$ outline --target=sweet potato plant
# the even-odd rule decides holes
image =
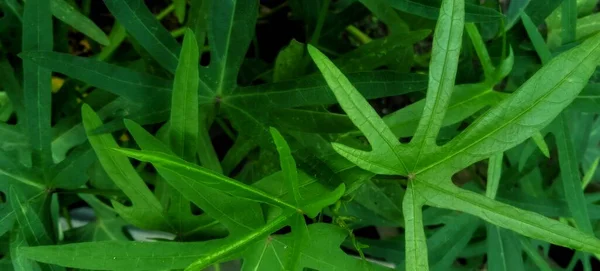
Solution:
[[[0,270],[391,270],[591,270],[599,267],[600,173],[596,172],[600,157],[600,17],[597,0],[474,1],[470,0],[151,0],[0,0],[0,266]]]

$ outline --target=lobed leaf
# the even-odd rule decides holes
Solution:
[[[341,106],[348,115],[351,121],[358,127],[368,140],[372,147],[372,152],[367,152],[355,149],[339,144],[334,144],[334,149],[343,156],[360,167],[366,170],[381,174],[388,174],[407,175],[408,173],[405,165],[395,151],[401,146],[397,139],[385,124],[375,111],[334,64],[324,55],[317,49],[309,45],[308,49],[309,53],[322,73]]]

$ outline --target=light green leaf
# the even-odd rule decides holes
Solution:
[[[484,82],[479,84],[471,84],[454,86],[453,94],[450,100],[442,125],[444,127],[461,122],[481,110],[487,106],[493,106],[508,96],[504,93],[496,92]],[[423,99],[387,115],[383,119],[397,137],[408,137],[413,135],[417,127],[425,105],[425,100]]]
[[[224,243],[224,239],[217,239],[204,242],[146,242],[112,241],[89,242],[52,246],[43,246],[23,248],[19,249],[23,256],[36,261],[74,268],[98,270],[160,270],[183,269],[197,259],[207,254],[208,249],[220,247]]]
[[[441,148],[442,156],[436,154],[421,160],[428,162],[417,164],[416,173],[424,172],[434,168],[441,164],[450,165],[443,170],[448,175],[475,162],[507,149],[518,144],[551,122],[581,91],[596,68],[600,54],[600,34],[578,46],[556,57],[541,69],[524,84],[511,96],[483,114],[463,132]]]
[[[25,240],[23,232],[17,228],[10,233],[10,255],[13,267],[15,271],[41,271],[40,265],[26,258],[21,251],[28,246],[27,241]]]
[[[548,158],[550,158],[550,153],[549,148],[542,134],[538,132],[533,134],[532,138],[534,142],[540,151]]]
[[[452,184],[445,184],[433,185],[426,182],[422,181],[414,184],[418,187],[420,193],[427,199],[426,204],[439,208],[443,208],[465,212],[479,217],[488,222],[503,228],[506,228],[525,236],[541,240],[562,246],[588,252],[596,253],[600,252],[600,241],[593,236],[576,230],[569,226],[555,220],[547,218],[536,213],[525,211],[509,205],[492,200],[486,197],[470,191],[460,189]]]
[[[365,261],[347,254],[339,248],[341,244],[347,236],[347,231],[334,225],[322,223],[316,223],[308,226],[308,233],[309,237],[306,241],[306,247],[301,253],[299,264],[302,268],[307,268],[317,270],[338,270],[357,271],[370,270],[375,271],[392,269],[371,262]],[[292,235],[277,236],[268,240],[258,246],[265,252],[256,256],[263,256],[259,265],[255,265],[259,270],[263,270],[263,268],[276,267],[275,271],[285,267],[280,263],[285,263],[289,255],[287,252],[294,244]]]
[[[385,124],[375,111],[334,64],[328,58],[315,48],[309,45],[308,50],[340,104],[351,120],[361,131],[372,146],[372,150],[367,152],[351,148],[347,146],[339,144],[333,144],[336,151],[349,160],[366,170],[381,174],[387,174],[408,175],[406,167],[396,152],[401,146],[396,137]]]
[[[442,1],[441,12],[434,33],[434,37],[429,74],[429,82],[425,104],[423,113],[416,131],[411,143],[416,145],[418,149],[417,164],[426,147],[436,147],[436,139],[442,124],[452,93],[456,76],[461,47],[465,13],[464,5],[464,1],[460,0]]]
[[[199,78],[198,67],[199,53],[196,40],[194,34],[191,30],[187,29],[185,35],[182,48],[179,59],[180,59],[175,75],[172,98],[169,131],[169,140],[171,148],[176,155],[189,162],[194,162],[197,148],[199,131],[198,126],[199,121],[198,98],[198,92]]]
[[[424,201],[419,191],[414,189],[412,180],[409,182],[408,187],[403,200],[403,210],[405,226],[406,271],[412,271],[429,270],[427,246],[427,241],[424,230],[422,213],[422,209]]]
[[[89,106],[84,104],[82,108],[82,117],[88,139],[105,171],[116,185],[126,194],[133,204],[132,208],[115,201],[111,201],[117,212],[129,222],[139,227],[150,229],[166,229],[170,228],[166,219],[163,214],[163,208],[159,202],[145,184],[129,161],[126,156],[111,151],[110,148],[117,148],[118,146],[111,134],[104,134],[96,135],[91,132],[102,125],[101,120]]]
[[[23,87],[25,108],[26,110],[25,121],[31,146],[33,153],[33,163],[34,167],[38,167],[44,171],[53,163],[50,143],[51,139],[51,74],[50,70],[39,66],[31,61],[25,60],[23,63],[23,71],[24,83]],[[23,19],[24,24],[28,26],[23,28],[22,51],[51,51],[53,46],[52,16],[50,9],[50,1],[46,0],[30,0],[25,3]]]

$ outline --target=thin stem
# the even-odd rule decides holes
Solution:
[[[170,14],[170,13],[174,11],[174,4],[171,4],[168,6],[163,10],[156,15],[156,19],[160,21]]]
[[[346,27],[346,29],[348,32],[350,34],[355,38],[361,42],[362,44],[366,44],[372,41],[372,39],[366,34],[356,27],[352,25],[350,25]]]

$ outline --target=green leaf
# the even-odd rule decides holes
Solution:
[[[307,268],[317,270],[346,270],[350,271],[369,270],[390,270],[392,269],[371,262],[365,261],[347,254],[340,249],[340,245],[348,235],[347,231],[334,225],[322,223],[316,223],[308,226],[308,233],[309,237],[306,241],[306,247],[301,253],[299,264],[302,268]],[[288,259],[289,255],[286,251],[293,249],[294,241],[294,237],[288,234],[265,240],[265,242],[257,245],[263,253],[256,253],[255,259],[254,263],[258,262],[261,264],[255,265],[258,270],[280,270],[284,268],[282,264]]]
[[[92,21],[81,13],[65,0],[51,0],[51,10],[53,15],[60,20],[77,30],[104,46],[108,46],[110,42],[108,38],[104,32]]]
[[[561,12],[562,14],[561,19],[562,30],[563,28],[562,35],[562,44],[567,44],[575,41],[576,34],[577,20],[577,0],[563,0],[561,7]]]
[[[428,147],[434,147],[436,143],[436,139],[451,97],[456,77],[458,63],[461,47],[465,13],[464,6],[464,1],[458,0],[452,1],[443,1],[441,8],[441,13],[434,33],[434,37],[429,74],[429,82],[425,104],[423,113],[421,117],[416,131],[411,143],[417,145],[419,152],[417,156],[417,165],[422,152]]]
[[[161,270],[180,269],[184,268],[200,257],[206,255],[209,249],[220,247],[224,242],[223,238],[204,242],[146,242],[112,241],[89,242],[52,246],[45,246],[21,248],[19,251],[26,257],[33,260],[73,268],[99,270]]]
[[[234,0],[220,3],[213,2],[210,14],[208,36],[210,47],[211,57],[211,61],[207,75],[213,84],[211,88],[217,96],[223,96],[232,92],[236,87],[238,71],[246,54],[247,49],[251,40],[254,35],[255,24],[257,16],[258,3],[255,1]]]
[[[492,79],[495,68],[493,66],[492,61],[485,46],[485,44],[478,30],[476,25],[472,23],[467,23],[469,24],[465,24],[465,28],[475,49],[483,68],[486,79]],[[524,2],[523,0],[519,2]]]
[[[437,20],[440,14],[444,15],[444,12],[439,12],[444,8],[439,8],[444,1],[434,0],[417,1],[405,0],[396,1],[386,0],[392,7],[401,11],[413,14],[430,19]],[[470,3],[466,3],[465,8],[465,14],[464,19],[469,22],[491,22],[499,20],[504,16],[496,10],[475,4]]]
[[[88,139],[105,171],[116,185],[124,192],[131,201],[134,206],[128,207],[116,201],[111,201],[117,212],[129,222],[139,227],[150,229],[167,229],[170,227],[166,219],[163,214],[163,208],[160,203],[151,192],[130,163],[126,156],[111,151],[110,149],[119,147],[111,134],[104,134],[96,135],[91,132],[102,125],[101,120],[89,106],[84,104],[82,108],[82,117]]]
[[[62,53],[38,51],[36,52],[26,52],[19,55],[26,61],[31,61],[41,66],[56,72],[62,73],[96,87],[110,92],[135,102],[148,100],[148,97],[159,97],[159,99],[164,99],[170,95],[173,86],[173,82],[152,75],[136,72],[132,70],[89,58],[78,57]]]
[[[271,127],[270,131],[279,154],[280,164],[283,175],[284,182],[289,186],[289,189],[292,193],[295,204],[298,208],[303,200],[299,190],[300,188],[298,177],[298,173],[296,167],[296,163],[292,155],[291,150],[286,141],[278,130]],[[292,218],[292,233],[294,237],[293,246],[290,252],[291,255],[285,264],[286,270],[296,270],[300,260],[301,252],[304,248],[305,242],[309,235],[306,223],[303,214],[295,214]]]
[[[13,187],[11,187],[9,197],[11,206],[15,212],[16,219],[23,234],[24,239],[26,240],[28,244],[36,246],[43,245],[48,245],[53,243],[52,237],[48,233],[41,219],[33,208],[29,205],[27,200],[24,195],[20,193]]]
[[[302,66],[297,64],[301,62],[304,55],[304,44],[292,39],[287,47],[281,50],[276,59],[275,64],[273,76],[273,81],[276,82],[290,80],[296,78],[298,74],[302,74]]]
[[[540,151],[548,158],[550,158],[550,153],[548,145],[546,143],[542,134],[538,132],[533,135],[532,138],[534,142],[537,146]]]
[[[538,31],[537,26],[524,11],[521,15],[523,23],[530,39],[533,44],[536,51],[542,61],[545,65],[552,57],[551,53],[546,44],[540,32]]]
[[[174,10],[175,15],[177,18],[179,23],[183,23],[185,19],[186,11],[186,1],[184,0],[173,0],[173,4],[175,7],[175,12]]]
[[[151,163],[155,166],[169,171],[178,176],[199,182],[204,186],[209,186],[223,191],[232,195],[260,202],[263,202],[286,209],[298,210],[296,207],[275,197],[255,188],[246,185],[240,182],[194,164],[182,160],[166,153],[154,151],[141,151],[125,149],[113,148],[111,152],[122,154],[141,161]]]
[[[539,269],[539,270],[544,271],[551,271],[552,269],[549,265],[547,260],[542,256],[538,250],[538,248],[532,245],[530,241],[525,239],[526,238],[519,238],[520,243],[522,247],[525,252],[532,260]]]
[[[320,76],[308,76],[297,79],[298,80],[240,88],[230,95],[223,97],[221,102],[243,108],[248,111],[257,111],[268,110],[276,108],[287,108],[318,105],[330,105],[336,103],[336,97],[329,91],[329,87],[326,81]],[[372,99],[400,95],[425,89],[427,85],[426,80],[426,76],[418,74],[406,73],[401,73],[390,71],[373,71],[367,72],[348,73],[347,79],[356,87],[365,98]]]
[[[50,180],[49,185],[53,187],[69,189],[75,189],[80,187],[87,182],[88,178],[87,174],[87,170],[93,162],[97,161],[96,155],[89,144],[84,144],[72,151],[66,159],[55,165],[51,168],[52,177]]]
[[[172,98],[170,122],[169,131],[170,145],[175,154],[187,161],[194,163],[195,159],[199,133],[198,126],[199,121],[198,116],[198,90],[199,80],[198,67],[199,53],[196,40],[194,34],[191,30],[187,29],[185,35],[183,45],[179,59],[180,59],[175,75]]]
[[[424,230],[422,212],[422,208],[425,201],[421,196],[420,193],[413,188],[413,183],[409,182],[408,187],[403,200],[403,210],[405,226],[406,266],[406,270],[410,271],[425,270],[429,270],[427,246],[427,241]]]
[[[124,228],[127,224],[113,209],[103,203],[98,199],[91,195],[79,194],[77,195],[93,208],[95,216],[95,220],[81,227],[78,227],[65,232],[65,238],[72,242],[90,242],[97,241],[120,240],[126,241],[128,238],[124,232]]]
[[[433,185],[426,182],[418,182],[419,193],[424,196],[427,200],[426,204],[436,207],[462,211],[479,217],[488,222],[498,226],[512,230],[522,235],[582,251],[596,253],[600,252],[600,241],[593,236],[586,234],[555,220],[550,219],[533,212],[525,211],[506,204],[495,201],[478,194],[458,188],[451,184],[447,184]]]
[[[133,38],[135,38],[144,49],[164,68],[171,73],[175,73],[178,63],[179,52],[181,48],[179,44],[163,26],[158,22],[142,0],[108,0],[103,2],[111,13],[123,26]]]
[[[560,123],[555,133],[558,153],[561,181],[566,199],[572,216],[575,220],[578,229],[589,234],[593,234],[592,225],[588,216],[587,205],[585,200],[581,182],[581,177],[579,173],[579,162],[573,145],[572,134],[571,130],[567,123],[568,119],[563,112],[557,121]]]
[[[44,172],[52,163],[52,156],[50,144],[51,138],[51,72],[45,68],[39,66],[31,61],[24,60],[23,63],[23,69],[24,85],[23,85],[25,109],[26,109],[25,121],[31,146],[33,153],[33,163],[34,167],[40,167]],[[51,51],[53,46],[52,16],[50,10],[50,1],[44,0],[29,0],[25,5],[24,9],[23,22],[29,27],[25,27],[23,32],[22,47],[22,51]]]
[[[232,147],[228,151],[223,159],[221,163],[222,165],[224,175],[229,175],[234,169],[248,154],[248,153],[258,146],[254,143],[255,142],[241,136],[238,136],[235,141]]]
[[[309,45],[308,50],[340,104],[351,120],[361,131],[372,146],[372,151],[367,152],[351,148],[347,146],[339,144],[333,145],[337,152],[360,167],[366,170],[381,174],[388,174],[407,175],[408,173],[405,165],[397,155],[396,152],[401,146],[394,134],[389,129],[375,111],[334,64],[328,58],[315,48]]]
[[[18,229],[11,231],[10,238],[10,257],[12,262],[12,266],[15,271],[38,271],[42,270],[39,264],[31,261],[24,256],[21,250],[26,248],[28,245],[26,240],[25,240],[23,232]]]
[[[493,225],[488,224],[487,227],[488,265],[488,269],[492,271],[513,271],[526,270],[524,266],[522,255],[521,246],[518,238],[514,233]]]
[[[475,162],[488,157],[493,154],[507,149],[518,144],[551,122],[578,94],[583,88],[595,69],[597,61],[600,57],[600,34],[584,43],[556,57],[541,69],[524,84],[510,97],[484,113],[464,131],[441,149],[443,156],[436,155],[429,158],[421,159],[421,161],[431,160],[417,165],[416,172],[425,172],[441,164],[453,165],[444,169],[445,173],[450,174]]]
[[[355,131],[356,127],[346,115],[326,112],[298,109],[274,109],[269,117],[269,122],[275,126],[282,129],[310,133],[343,133]]]
[[[496,195],[501,177],[502,169],[503,153],[499,153],[490,157],[488,165],[486,191],[486,196],[492,199],[494,199]]]
[[[377,39],[365,44],[335,60],[334,61],[335,65],[345,73],[348,72],[356,72],[373,70],[382,66],[392,64],[395,59],[392,55],[397,52],[406,48],[411,47],[416,43],[426,38],[432,32],[429,30],[419,30],[417,31],[400,33],[391,35],[385,38]]]
[[[224,224],[231,233],[245,233],[261,226],[263,221],[259,205],[251,201],[241,198],[236,198],[203,184],[204,183],[195,178],[186,177],[179,173],[164,167],[156,167],[159,172],[166,182],[188,200],[194,203],[207,213],[214,219]],[[142,149],[148,151],[172,153],[165,144],[151,135],[139,125],[131,121],[127,120],[126,125],[128,129]]]
[[[557,8],[558,8],[564,0],[546,0],[542,1],[532,1],[530,3],[522,14],[529,14],[534,25],[538,25],[542,24],[547,17]]]
[[[486,107],[495,105],[506,97],[506,94],[494,91],[488,84],[481,84],[456,85],[454,88],[442,125],[444,127],[458,123],[466,119]],[[408,137],[413,135],[417,127],[425,105],[425,100],[423,99],[387,115],[383,119],[397,137]]]

